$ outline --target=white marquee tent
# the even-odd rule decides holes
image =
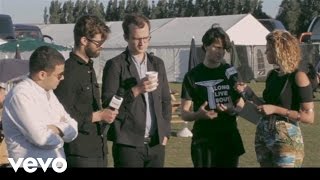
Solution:
[[[151,34],[152,38],[150,43],[149,50],[164,60],[167,72],[169,82],[181,82],[188,68],[188,64],[190,43],[193,36],[195,37],[196,46],[201,46],[202,44],[201,39],[206,30],[208,30],[214,23],[218,23],[228,34],[235,45],[243,45],[248,47],[248,52],[253,47],[259,45],[263,46],[266,44],[265,37],[269,32],[261,23],[250,14],[243,14],[239,15],[212,16],[206,17],[195,17],[173,18],[151,20]],[[101,82],[103,68],[106,61],[111,58],[121,53],[126,47],[126,43],[123,38],[122,22],[118,21],[119,22],[108,22],[107,25],[111,27],[111,36],[103,46],[103,50],[99,59],[95,64],[95,69],[98,77],[98,81]],[[69,47],[73,47],[73,30],[74,24],[51,24],[47,25],[39,25],[43,33],[52,36],[55,43],[61,45]],[[249,59],[252,57],[246,57]]]

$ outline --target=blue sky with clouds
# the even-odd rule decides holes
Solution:
[[[39,24],[43,23],[43,14],[44,8],[45,6],[49,7],[50,5],[51,0],[0,0],[0,14],[9,14],[12,18],[14,23],[26,23]],[[282,0],[264,0],[263,6],[263,10],[269,15],[273,17],[277,14],[278,8]],[[108,0],[107,0],[100,0],[101,3],[102,1],[105,5]],[[59,0],[63,2],[68,0]]]

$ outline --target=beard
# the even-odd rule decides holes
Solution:
[[[90,58],[95,58],[99,56],[100,54],[100,49],[95,51],[88,47],[86,47],[85,50],[86,55]]]

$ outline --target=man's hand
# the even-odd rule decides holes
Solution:
[[[165,136],[162,142],[162,145],[165,146],[167,144],[168,138]]]
[[[244,92],[246,87],[247,87],[247,84],[246,84],[242,82],[237,82],[235,85],[234,89],[239,93],[243,93]]]
[[[154,80],[155,81],[151,80],[150,81],[147,77],[143,77],[145,78],[142,78],[138,84],[132,88],[132,91],[135,97],[146,92],[150,92],[155,90],[158,86],[159,85],[158,83],[158,79]]]
[[[118,111],[117,109],[114,110],[107,108],[101,111],[101,120],[102,120],[110,124],[114,121],[119,112]]]
[[[213,110],[209,110],[209,111],[204,108],[206,107],[208,103],[206,100],[200,107],[198,111],[197,112],[199,118],[197,119],[213,119],[217,117],[219,115]]]
[[[47,125],[47,128],[52,130],[53,132],[61,137],[65,136],[64,135],[63,133],[57,126],[50,124],[51,125]]]

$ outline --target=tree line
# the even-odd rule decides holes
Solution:
[[[150,19],[154,19],[178,17],[213,16],[219,15],[242,14],[252,13],[257,18],[269,18],[262,10],[262,1],[258,0],[158,0],[158,2],[145,0],[110,0],[105,4],[104,4],[98,0],[82,0],[72,1],[70,0],[62,3],[57,0],[52,0],[50,4],[49,11],[46,6],[44,10],[44,23],[58,24],[71,23],[75,23],[77,17],[87,13],[94,14],[107,21],[122,21],[126,13],[131,13],[135,12],[143,14]]]
[[[126,14],[135,12],[140,13],[151,19],[183,17],[210,16],[244,14],[251,13],[256,19],[265,18],[270,18],[262,9],[263,0],[158,0],[158,2],[145,0],[110,0],[105,3],[101,2],[98,0],[88,0],[66,1],[62,3],[57,0],[52,0],[49,7],[50,8],[44,7],[44,23],[57,24],[75,23],[78,17],[85,14],[94,14],[107,21],[121,21]],[[275,18],[283,22],[288,31],[298,35],[303,32],[306,31],[313,17],[318,15],[320,11],[320,1],[316,0],[283,0],[280,6],[278,14]]]

